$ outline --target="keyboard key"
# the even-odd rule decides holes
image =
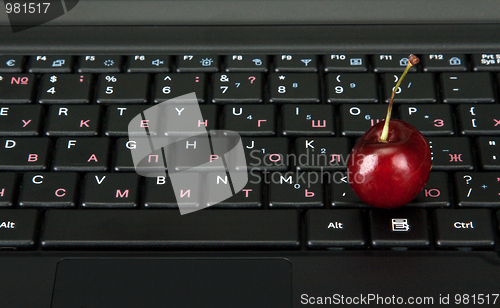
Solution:
[[[0,207],[9,207],[13,206],[14,202],[14,197],[16,196],[17,192],[18,185],[16,184],[17,178],[17,174],[13,172],[2,172],[0,175]]]
[[[66,173],[29,172],[24,175],[19,198],[18,203],[20,207],[43,207],[72,208],[76,206],[75,202],[75,198],[77,194],[77,190],[79,177],[77,173],[70,172]]]
[[[238,133],[242,136],[272,136],[276,134],[276,125],[275,121],[276,115],[276,106],[272,105],[226,105],[223,110],[224,118],[224,129],[233,131]]]
[[[427,212],[423,209],[414,209],[401,208],[389,210],[391,211],[377,209],[371,210],[369,214],[371,229],[371,243],[374,248],[392,248],[396,247],[407,248],[419,248],[428,247],[430,244],[427,217]]]
[[[93,78],[91,74],[44,74],[41,79],[41,83],[38,98],[38,102],[42,104],[87,104],[90,102],[89,98],[91,85],[93,81]]]
[[[414,200],[406,206],[425,207],[451,207],[448,177],[447,173],[443,172],[431,172],[429,179],[423,190],[418,194]]]
[[[51,137],[58,136],[96,136],[99,134],[100,122],[102,110],[101,106],[93,105],[74,105],[58,106],[54,105],[49,107],[47,123],[45,130],[46,135]]]
[[[198,74],[192,73],[185,73],[181,74],[156,74],[155,85],[154,103],[160,103],[173,98],[193,92],[195,93],[199,103],[205,102],[205,74],[199,73]]]
[[[108,170],[108,160],[110,144],[110,139],[106,138],[65,138],[59,138],[56,143],[55,156],[53,166],[53,171],[104,171]]]
[[[373,56],[373,68],[374,72],[379,73],[394,72],[398,73],[402,73],[405,69],[407,65],[408,59],[409,54],[377,54]],[[416,72],[417,68],[413,65],[410,69],[410,72]]]
[[[230,142],[222,134],[210,138],[208,134],[204,134],[193,137],[179,139],[174,143],[168,145],[168,148],[175,153],[175,166],[171,166],[171,170],[180,171],[222,171],[226,170],[227,165],[219,158],[224,156],[231,149]]]
[[[325,72],[368,72],[368,66],[367,59],[366,55],[356,54],[331,54],[329,55],[324,56],[325,69],[324,67]]]
[[[459,117],[461,130],[462,135],[500,135],[500,105],[471,104],[465,104],[463,105],[459,105],[457,109]]]
[[[487,170],[500,170],[500,137],[478,137],[476,141],[477,141],[477,145],[479,150],[479,158],[480,164],[482,169]]]
[[[435,88],[435,82],[432,74],[421,73],[419,74],[408,74],[396,92],[394,99],[394,103],[433,103],[437,102]],[[385,101],[387,104],[390,100],[393,89],[401,76],[394,74],[383,74],[384,85]]]
[[[334,135],[334,129],[335,125],[334,120],[335,116],[333,106],[329,105],[285,105],[281,107],[282,122],[283,120],[282,129],[282,135],[287,136],[310,136],[314,135],[321,136],[329,136]]]
[[[399,111],[400,119],[409,123],[416,127],[424,136],[451,136],[455,134],[453,117],[452,114],[452,109],[450,105],[438,104],[420,104],[418,105],[400,105],[398,109]]]
[[[114,170],[118,172],[135,172],[136,168],[133,161],[131,151],[139,151],[138,147],[147,143],[142,141],[137,142],[138,139],[144,137],[131,137],[129,138],[119,138],[116,143],[116,153],[114,163]],[[166,156],[170,153],[161,149],[150,153],[149,148],[143,152],[149,153],[137,166],[146,172],[151,174],[155,173],[160,174],[165,174],[165,170],[166,168],[165,163],[167,160]]]
[[[205,105],[169,104],[166,109],[166,118],[164,131],[164,135],[169,136],[189,136],[198,135],[202,132],[204,134],[206,130],[215,130],[217,127],[217,105]]]
[[[37,55],[35,56],[31,56],[28,65],[28,71],[31,73],[69,73],[72,71],[73,63],[73,56],[55,55]]]
[[[476,71],[500,71],[500,54],[488,53],[477,53],[472,55],[473,70]]]
[[[38,136],[40,132],[41,120],[43,112],[42,106],[36,105],[29,105],[27,106],[0,106],[0,136]]]
[[[38,216],[38,211],[35,209],[2,209],[0,212],[0,247],[7,248],[13,248],[28,249],[34,247]]]
[[[168,176],[164,176],[150,177],[146,178],[146,189],[144,195],[144,204],[145,208],[179,208],[179,202],[184,209],[194,209],[199,208],[202,201],[201,199],[204,194],[204,190],[202,190],[200,182],[201,178],[199,173],[184,173],[182,174],[176,174],[177,185],[173,186],[171,178]]]
[[[343,136],[356,137],[363,135],[370,127],[380,122],[385,120],[387,109],[386,105],[373,104],[359,105],[350,105],[346,104],[340,106],[341,126],[341,131]]]
[[[326,79],[327,101],[330,103],[378,103],[377,78],[376,74],[369,73],[355,74],[344,73],[340,74],[327,74]]]
[[[275,56],[275,72],[318,72],[317,64],[317,60],[315,55],[307,55],[293,54],[295,55],[287,54],[284,54]]]
[[[170,72],[170,57],[165,55],[136,55],[128,57],[127,68],[127,73],[149,73]]]
[[[186,55],[177,56],[176,63],[176,72],[219,72],[219,61],[218,56],[213,54],[197,55]]]
[[[266,170],[271,171],[287,171],[289,162],[288,157],[289,147],[287,138],[243,137],[242,141],[244,148],[246,160],[246,165],[236,165],[236,171],[249,171],[251,170],[258,171]]]
[[[78,73],[119,73],[121,70],[121,65],[122,61],[121,56],[115,55],[87,55],[79,57],[79,64]]]
[[[429,54],[421,56],[423,71],[426,72],[441,72],[458,71],[460,72],[467,71],[467,63],[466,58],[464,54]]]
[[[489,73],[483,72],[485,73],[444,73],[440,76],[442,86],[443,100],[444,103],[491,103],[495,102],[495,97],[493,93],[492,82],[492,77]]]
[[[364,220],[361,210],[328,210],[330,211],[312,209],[307,211],[306,217],[307,233],[307,246],[313,248],[362,248],[367,244]]]
[[[207,206],[210,206],[214,208],[262,208],[262,184],[263,182],[262,175],[256,172],[248,173],[248,182],[242,189],[231,197],[215,204],[209,200],[215,200],[219,197],[218,195],[221,190],[219,187],[222,185],[228,185],[224,181],[226,178],[226,173],[218,172],[212,172],[208,174],[207,181]]]
[[[235,210],[228,209],[221,211],[202,210],[194,214],[181,216],[178,211],[153,210],[147,211],[123,210],[90,210],[79,213],[75,211],[51,210],[47,212],[44,230],[41,239],[41,246],[45,249],[66,248],[85,248],[89,249],[102,248],[126,249],[135,248],[200,248],[204,249],[223,248],[261,248],[294,249],[299,247],[299,236],[298,213],[294,211],[260,211],[239,209]]]
[[[347,158],[350,151],[349,141],[348,138],[342,137],[335,138],[317,137],[302,137],[296,139],[295,146],[297,157],[297,170],[303,171],[344,170],[347,168]]]
[[[269,174],[269,208],[308,208],[323,207],[323,182],[321,173],[313,172],[302,172],[300,173],[289,172],[285,173],[273,173]]]
[[[109,75],[101,74],[98,80],[96,100],[98,104],[129,103],[137,103],[139,104],[148,102],[148,84],[149,76],[146,74],[119,74]]]
[[[24,60],[25,60],[24,56],[16,55],[0,55],[0,73],[19,73],[23,72]]]
[[[470,140],[466,137],[449,138],[445,137],[434,137],[430,138],[427,138],[430,147],[432,160],[432,171],[441,170],[473,170],[474,168],[473,158],[471,152]]]
[[[478,248],[493,248],[495,241],[495,234],[493,230],[491,210],[483,209],[438,209],[433,212],[433,216],[435,228],[435,240],[437,248],[461,248],[465,247]]]
[[[132,208],[138,206],[138,186],[139,178],[137,174],[133,173],[87,173],[85,176],[85,182],[81,206],[85,208]]]
[[[50,139],[47,137],[26,137],[24,138],[0,138],[0,157],[3,157],[0,161],[0,170],[5,170],[28,171],[28,170],[39,171],[46,170],[48,166],[49,156],[49,150],[51,143]]]
[[[455,175],[455,180],[458,206],[463,207],[500,207],[500,174],[492,172],[457,172]]]
[[[129,124],[135,116],[139,114],[150,107],[152,107],[148,105],[112,105],[107,107],[106,122],[104,130],[105,135],[109,137],[123,137],[128,136],[128,128]],[[157,123],[156,119],[147,119],[148,131],[150,135],[157,135],[158,130]]]
[[[340,208],[344,207],[355,208],[369,208],[372,207],[365,203],[355,194],[350,185],[348,177],[346,172],[337,172],[332,173],[331,180],[331,191],[332,207]]]
[[[35,82],[35,75],[31,74],[4,74],[0,76],[0,103],[18,103],[27,104],[33,102],[32,98],[33,90]]]
[[[319,75],[312,73],[272,73],[269,77],[269,102],[274,103],[320,103],[319,88]]]
[[[231,55],[227,55],[225,58],[225,72],[261,72],[263,73],[268,71],[268,58],[266,55],[258,54],[235,54]]]
[[[212,93],[212,103],[262,103],[262,75],[255,73],[229,73],[227,74],[214,74],[212,80],[213,84]]]

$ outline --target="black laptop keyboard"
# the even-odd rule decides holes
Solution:
[[[396,96],[393,116],[415,125],[428,138],[433,157],[433,166],[428,184],[413,202],[397,210],[374,209],[364,204],[355,196],[347,182],[345,161],[356,140],[372,125],[384,119],[391,90],[406,65],[406,54],[252,55],[56,55],[0,55],[0,249],[50,250],[101,249],[117,250],[164,249],[186,250],[235,249],[276,250],[365,249],[469,249],[492,250],[497,246],[500,199],[500,119],[499,89],[500,54],[420,54],[422,62],[408,74]],[[128,137],[128,123],[138,114],[153,105],[195,91],[203,117],[198,122],[209,130],[231,130],[240,134],[247,161],[249,182],[244,189],[225,201],[188,215],[180,216],[169,176],[143,177],[136,174],[130,151],[134,151],[135,139]],[[183,189],[183,195],[194,207],[203,205],[217,184],[216,176],[199,178]],[[176,167],[191,168],[188,148],[172,152]],[[143,123],[153,134],[183,118]],[[162,156],[153,153],[148,158],[150,168],[164,170]]]

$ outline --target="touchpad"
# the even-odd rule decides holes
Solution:
[[[291,263],[284,259],[170,259],[65,259],[58,263],[52,303],[52,308],[74,307],[85,308],[129,308],[201,307],[205,308],[210,307],[264,307],[291,307]]]

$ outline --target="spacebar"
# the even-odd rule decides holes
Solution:
[[[172,248],[220,249],[231,248],[256,248],[291,249],[299,247],[299,222],[298,213],[294,210],[212,210],[207,209],[181,216],[179,211],[173,210],[48,210],[45,217],[45,221],[40,240],[43,249],[107,249]]]

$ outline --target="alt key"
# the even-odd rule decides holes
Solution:
[[[24,209],[20,210],[6,209],[2,209],[0,212],[0,249],[4,249],[29,248],[34,246],[35,242],[35,236],[38,213],[37,209]]]

